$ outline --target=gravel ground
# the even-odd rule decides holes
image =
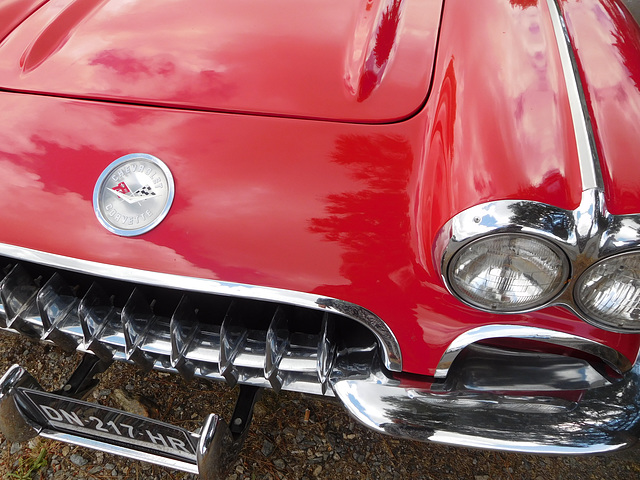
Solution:
[[[232,468],[227,480],[254,479],[339,479],[364,478],[397,479],[459,479],[482,480],[513,479],[640,479],[640,450],[634,449],[611,456],[565,457],[536,456],[471,450],[399,440],[376,434],[357,424],[336,404],[297,394],[267,392],[256,406],[254,421],[242,454]],[[230,418],[236,391],[219,384],[200,381],[187,382],[175,375],[156,373],[145,374],[130,365],[114,364],[102,377],[101,383],[90,399],[119,408],[144,408],[150,416],[194,430],[208,413],[215,412]],[[195,479],[195,476],[39,438],[23,444],[12,444],[0,436],[0,474],[2,478],[79,479]],[[0,332],[0,373],[15,362],[25,367],[48,389],[58,389],[80,359],[77,355],[66,355],[56,348],[16,336]]]

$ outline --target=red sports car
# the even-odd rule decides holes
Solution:
[[[45,392],[21,366],[13,366],[0,381],[0,430],[15,442],[41,435],[213,477],[241,445],[259,389],[290,390],[337,398],[354,417],[372,429],[400,437],[474,447],[540,453],[587,453],[613,451],[636,443],[640,426],[640,121],[640,28],[626,6],[618,0],[234,0],[1,0],[0,13],[0,327],[84,353],[83,361],[60,392]],[[112,361],[242,385],[235,413],[228,422],[213,413],[197,433],[81,400]]]

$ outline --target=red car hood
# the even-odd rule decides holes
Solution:
[[[5,39],[0,46],[0,86],[4,89],[142,104],[271,115],[370,122],[384,122],[402,119],[414,113],[424,103],[431,78],[442,0],[324,0],[311,7],[296,0],[278,0],[265,2],[193,0],[189,2],[170,0],[139,1],[77,0],[47,2],[36,0],[16,2],[8,1],[0,13],[9,18],[0,34]]]

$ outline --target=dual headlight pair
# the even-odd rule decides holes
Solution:
[[[571,265],[565,253],[557,246],[541,237],[518,233],[503,233],[490,235],[471,242],[458,250],[448,263],[446,274],[450,288],[460,299],[479,309],[492,312],[513,313],[530,311],[553,303],[563,293],[571,275]],[[577,279],[573,288],[573,301],[570,306],[581,316],[591,323],[605,329],[621,332],[640,332],[640,252],[632,251],[606,257],[589,266]]]

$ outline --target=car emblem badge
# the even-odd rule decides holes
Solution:
[[[99,177],[94,190],[93,199],[94,210],[100,223],[111,232],[123,236],[135,236],[148,232],[159,224],[169,212],[174,196],[174,183],[170,170],[161,160],[149,154],[135,153],[121,157],[109,165]]]

